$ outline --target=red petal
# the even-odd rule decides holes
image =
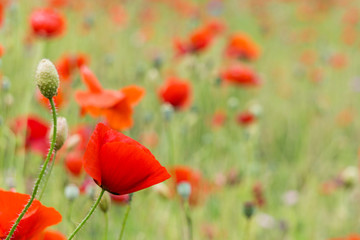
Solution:
[[[121,89],[121,92],[126,96],[126,100],[133,106],[135,105],[141,100],[145,93],[145,89],[137,86],[135,85],[130,85],[132,86],[128,86]]]
[[[160,165],[160,164],[148,150],[140,146],[140,144],[133,144],[130,142],[127,143],[121,142],[106,143],[101,149],[100,160],[101,163],[102,187],[110,192],[115,193],[120,195],[135,192],[149,187],[164,181],[170,177],[166,169]]]
[[[75,94],[75,99],[80,106],[85,107],[92,106],[90,107],[104,108],[108,108],[113,106],[120,101],[125,98],[125,95],[119,91],[109,90],[103,90],[105,91],[97,92],[97,93],[85,91],[77,91]]]
[[[83,81],[87,86],[91,92],[96,93],[100,93],[103,89],[100,83],[97,78],[88,67],[84,65],[84,66],[81,67],[80,70],[81,77]]]

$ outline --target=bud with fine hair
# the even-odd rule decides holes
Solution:
[[[102,212],[106,213],[109,210],[111,203],[110,195],[108,194],[104,194],[104,195],[99,204],[99,206]]]
[[[55,151],[57,151],[62,147],[66,140],[68,135],[68,127],[67,120],[63,117],[58,117],[57,120],[57,129],[55,145]],[[51,134],[50,138],[52,138],[53,128],[52,128],[50,132]]]
[[[59,76],[55,66],[54,65],[50,60],[46,59],[42,59],[38,65],[35,76],[36,82],[37,85],[42,95],[49,99],[50,99],[58,94],[57,93],[59,85]]]

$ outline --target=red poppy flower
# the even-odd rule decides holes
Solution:
[[[185,80],[180,79],[176,77],[169,77],[166,81],[165,85],[161,87],[159,91],[159,95],[161,99],[163,102],[171,104],[174,108],[181,108],[185,107],[190,104],[191,91],[191,87],[189,82]]]
[[[99,186],[111,193],[120,195],[135,192],[159,183],[164,181],[170,177],[166,169],[162,167],[149,150],[134,140],[108,127],[99,122],[88,144],[84,157],[84,166],[85,170],[95,181]]]
[[[69,4],[69,0],[47,0],[48,3],[50,7],[59,8],[67,6]]]
[[[43,8],[45,9],[40,9],[36,10],[31,14],[30,21],[33,33],[37,36],[40,37],[45,38],[49,38],[56,37],[63,33],[65,29],[65,17],[55,10],[50,8]]]
[[[54,208],[50,208],[42,205],[38,200],[34,200],[31,206],[20,222],[14,234],[11,239],[14,240],[36,240],[41,235],[45,228],[56,224],[60,222],[62,218],[59,212],[57,212]],[[30,196],[26,194],[17,193],[1,190],[0,191],[0,239],[5,239],[18,216],[30,198]]]
[[[56,67],[59,74],[60,79],[62,82],[66,82],[70,81],[73,74],[75,70],[79,69],[83,66],[89,63],[88,57],[84,54],[65,54],[55,63]]]
[[[233,65],[226,69],[221,73],[221,78],[226,81],[230,83],[246,87],[250,87],[257,86],[261,85],[261,81],[253,70],[244,66],[240,65]]]
[[[2,26],[4,21],[5,11],[5,2],[1,1],[0,4],[0,29]]]
[[[67,154],[67,156],[65,158],[65,164],[66,168],[72,175],[76,176],[80,176],[82,172],[83,166],[83,162],[82,164],[83,159],[83,155],[77,151],[74,151],[74,152]]]
[[[211,123],[213,127],[219,127],[223,126],[227,118],[226,113],[225,113],[222,111],[218,111],[213,115]]]
[[[13,131],[17,134],[24,130],[26,131],[25,148],[28,150],[32,150],[41,154],[46,155],[50,146],[48,135],[50,128],[46,122],[34,116],[32,116],[25,118],[19,118],[14,121]]]
[[[130,128],[133,124],[132,113],[133,115],[133,107],[137,105],[142,98],[145,92],[143,88],[134,85],[123,88],[117,91],[115,90],[109,90],[103,89],[100,83],[94,74],[84,65],[80,70],[83,82],[87,85],[89,91],[77,91],[75,97],[76,101],[81,107],[83,113],[88,113],[95,117],[100,116],[104,116],[106,119],[109,126],[117,130],[124,130]]]
[[[184,166],[177,166],[170,170],[171,175],[173,178],[173,192],[176,192],[177,186],[178,184],[183,183],[189,183],[191,187],[191,193],[189,199],[189,204],[191,205],[195,205],[199,203],[204,197],[204,196],[208,190],[207,187],[208,187],[202,178],[202,176],[200,172],[192,169],[190,167]]]
[[[42,233],[39,237],[32,239],[30,240],[66,240],[66,237],[61,233],[57,231],[50,230],[46,230],[46,231]]]
[[[118,6],[114,6],[110,9],[109,13],[114,24],[118,26],[123,26],[125,23],[127,18],[127,14],[125,10],[121,5],[116,5]]]
[[[250,111],[247,111],[243,112],[237,115],[236,119],[237,121],[240,125],[247,126],[251,124],[256,120],[256,116],[252,113]]]
[[[188,40],[184,41],[177,39],[174,40],[174,44],[175,50],[177,55],[180,56],[187,53],[198,53],[206,49],[211,43],[216,35],[221,32],[224,28],[223,24],[219,22],[214,20],[197,29],[189,36]]]
[[[0,58],[4,55],[5,51],[5,49],[0,43]]]
[[[330,240],[360,240],[360,235],[356,234],[352,234],[346,237],[340,238],[336,238]]]
[[[227,56],[237,58],[248,60],[254,60],[258,58],[260,53],[260,51],[257,45],[246,35],[242,33],[240,33],[230,37],[228,44],[226,48],[226,52]]]

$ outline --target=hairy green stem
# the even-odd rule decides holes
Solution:
[[[193,232],[192,221],[191,217],[190,210],[189,202],[187,200],[184,204],[184,208],[185,214],[187,225],[188,235],[188,239],[191,240],[193,239]]]
[[[39,202],[41,200],[46,188],[50,177],[50,173],[51,173],[55,162],[56,156],[56,152],[55,152],[51,163],[49,168],[48,172],[45,177],[44,182],[41,193],[40,194],[38,198]]]
[[[15,222],[10,231],[6,239],[6,240],[10,240],[16,229],[21,220],[24,216],[30,207],[34,200],[38,192],[41,181],[46,171],[47,166],[50,160],[52,153],[53,153],[56,141],[57,125],[57,118],[56,111],[53,99],[49,99],[51,105],[53,120],[53,133],[51,141],[50,149],[44,164],[37,179],[31,196],[30,199],[25,207]]]
[[[97,207],[100,202],[103,195],[105,191],[103,188],[98,198],[95,202],[93,206],[91,208],[89,212],[86,216],[76,228],[73,232],[69,237],[68,240],[70,240],[74,238],[74,237],[78,232],[91,216]]]
[[[130,201],[127,207],[126,211],[122,224],[122,228],[120,233],[119,240],[122,240],[124,233],[125,227],[128,217],[131,207],[131,204]]]

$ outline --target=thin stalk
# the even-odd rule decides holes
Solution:
[[[104,236],[104,240],[107,240],[108,230],[109,223],[108,218],[108,213],[106,212],[104,212],[105,222],[105,229]]]
[[[184,204],[184,209],[187,225],[188,235],[188,239],[191,240],[193,239],[193,233],[192,220],[190,212],[190,208],[189,203],[187,200]]]
[[[122,228],[120,233],[119,240],[122,240],[124,233],[125,227],[128,217],[131,207],[130,201],[127,207],[126,211],[122,224]]]
[[[50,176],[50,174],[52,171],[56,157],[56,150],[54,154],[54,155],[47,174],[45,177],[45,178],[42,190],[38,198],[39,202],[41,200],[47,186]]]
[[[73,232],[69,237],[68,240],[70,240],[74,238],[74,237],[87,221],[91,216],[97,207],[100,202],[103,195],[105,191],[103,188],[98,198],[95,202],[93,206],[91,208],[89,212],[86,216],[76,228]]]
[[[27,211],[30,207],[36,196],[42,179],[46,171],[46,169],[52,154],[54,150],[56,140],[57,126],[57,118],[56,111],[53,99],[49,99],[51,105],[53,120],[53,132],[50,149],[47,156],[36,182],[31,196],[30,199],[25,207],[15,222],[10,231],[6,239],[6,240],[10,240],[16,229],[22,218],[23,218]]]

